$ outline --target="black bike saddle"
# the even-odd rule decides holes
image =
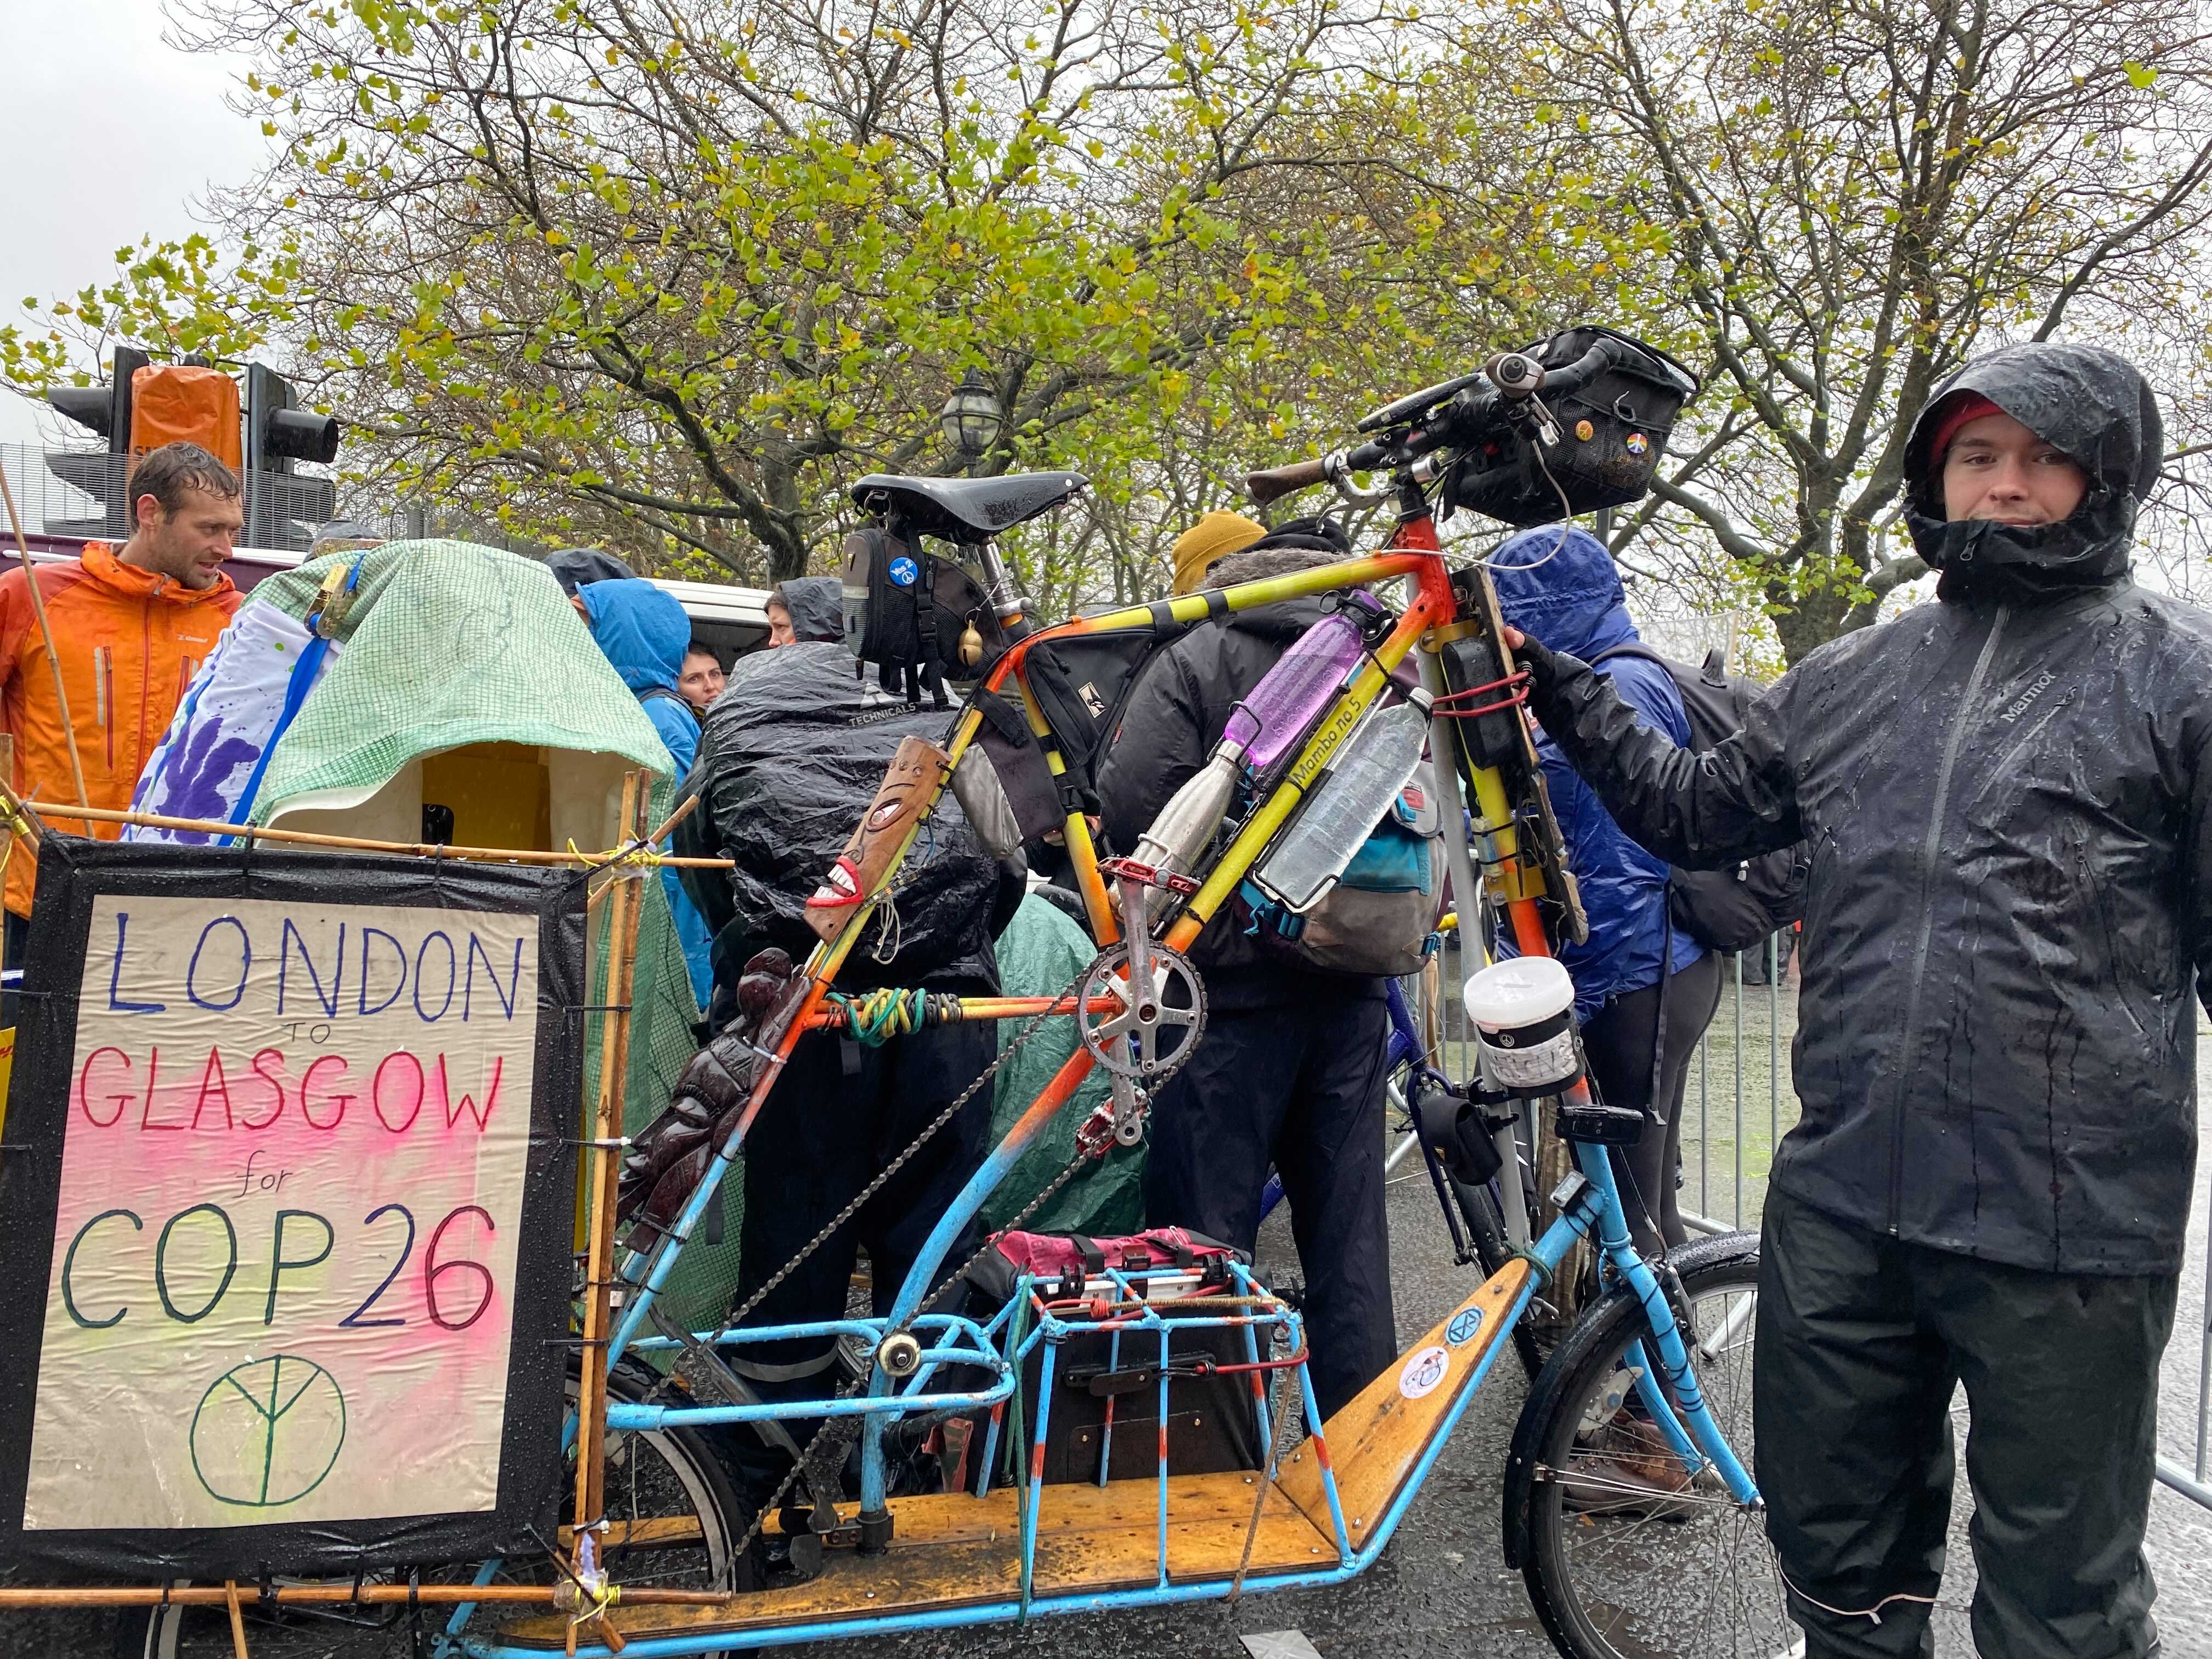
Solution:
[[[1050,471],[974,478],[869,474],[852,485],[851,496],[862,511],[876,514],[895,508],[915,532],[959,543],[975,544],[1064,503],[1088,483],[1085,477],[1071,471]]]

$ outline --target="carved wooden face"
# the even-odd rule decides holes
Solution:
[[[862,834],[879,833],[891,826],[916,805],[919,798],[925,793],[934,768],[935,751],[926,744],[911,748],[902,744],[889,767],[884,781],[862,822]]]
[[[842,911],[875,891],[883,882],[908,829],[927,807],[932,792],[949,766],[949,757],[924,738],[906,737],[887,768],[884,777],[836,864],[826,874],[808,902],[810,924],[822,938],[834,937]]]

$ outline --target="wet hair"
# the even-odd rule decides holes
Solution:
[[[166,515],[180,510],[187,491],[196,490],[229,500],[240,499],[243,490],[238,476],[217,457],[198,445],[179,441],[155,448],[140,459],[130,476],[129,492],[136,520],[135,503],[144,495],[153,495]]]
[[[684,653],[686,658],[697,655],[705,655],[714,660],[719,667],[720,664],[719,654],[712,646],[703,641],[695,638],[689,642]]]

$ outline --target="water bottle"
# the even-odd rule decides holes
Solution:
[[[1428,732],[1428,714],[1419,702],[1409,702],[1373,712],[1359,726],[1256,872],[1257,885],[1293,913],[1303,913],[1324,896],[1392,806],[1418,767]]]
[[[1263,775],[1304,739],[1360,659],[1364,648],[1359,624],[1341,611],[1325,617],[1300,636],[1233,712],[1206,766],[1182,787],[1145,834],[1133,856],[1159,870],[1190,871],[1225,815],[1241,771]]]

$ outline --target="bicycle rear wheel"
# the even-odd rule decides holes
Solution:
[[[1508,1556],[1522,1566],[1531,1601],[1555,1645],[1571,1659],[1702,1658],[1781,1659],[1802,1638],[1788,1616],[1761,1510],[1740,1507],[1709,1472],[1692,1483],[1634,1406],[1626,1350],[1649,1330],[1639,1304],[1618,1293],[1594,1307],[1560,1345],[1533,1393],[1515,1439],[1506,1490]],[[1758,1270],[1757,1236],[1740,1234],[1698,1242],[1674,1254],[1692,1328],[1684,1334],[1698,1381],[1722,1434],[1747,1468],[1753,1460],[1752,1358]]]

